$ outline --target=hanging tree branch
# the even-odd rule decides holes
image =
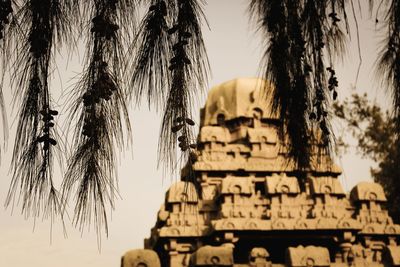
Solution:
[[[250,13],[256,17],[256,23],[265,36],[266,48],[263,60],[263,68],[264,78],[269,80],[275,85],[273,110],[279,113],[285,126],[281,136],[282,140],[287,135],[289,148],[289,152],[294,158],[300,169],[307,169],[311,161],[312,152],[310,145],[315,142],[315,138],[322,139],[319,144],[328,154],[333,140],[328,118],[329,96],[331,90],[333,100],[337,97],[336,88],[338,84],[332,64],[327,67],[324,62],[324,49],[331,59],[335,56],[344,54],[344,41],[342,31],[339,25],[338,13],[344,16],[347,29],[347,21],[344,6],[344,0],[333,0],[315,1],[311,0],[297,1],[292,0],[278,1],[271,1],[251,0],[249,9]],[[312,123],[319,125],[318,133],[314,133]],[[330,74],[330,79],[326,80],[326,69]],[[331,26],[327,19],[332,18]],[[328,6],[332,7],[331,11]]]
[[[3,128],[3,133],[4,145],[7,141],[8,137],[8,130],[6,109],[5,107],[3,91],[2,92],[3,82],[4,76],[7,63],[8,54],[7,45],[6,34],[8,30],[10,22],[13,18],[13,2],[10,0],[4,0],[0,2],[0,48],[2,56],[2,62],[0,62],[1,66],[0,89],[0,113],[1,121]],[[0,164],[1,162],[1,157],[2,147],[0,144]]]
[[[395,144],[397,153],[392,154],[392,162],[400,163],[400,96],[400,5],[399,1],[393,0],[385,3],[384,4],[386,8],[386,13],[384,19],[384,24],[387,34],[386,40],[384,41],[385,45],[380,53],[380,56],[378,60],[377,72],[383,84],[389,91],[392,95],[393,101],[393,114],[395,123],[396,133],[395,138],[396,136]],[[371,10],[374,2],[370,2]],[[381,7],[383,1],[379,4],[378,9]]]
[[[397,128],[399,133],[400,127],[400,3],[393,0],[386,3],[386,13],[384,19],[384,23],[387,33],[385,41],[384,40],[385,46],[383,47],[378,60],[377,72],[384,84],[390,91],[393,97],[394,115],[397,119]]]
[[[168,25],[173,19],[173,12],[170,10],[173,9],[173,1],[153,0],[146,14],[139,27],[139,31],[136,36],[131,49],[135,55],[131,65],[129,73],[132,73],[130,79],[130,90],[129,95],[134,98],[135,102],[139,103],[145,94],[149,105],[153,104],[157,107],[165,102],[165,88],[168,88],[170,84],[170,74],[168,68],[169,57],[171,53],[170,49],[172,40],[170,35],[167,33]]]
[[[115,146],[122,147],[124,143],[123,130],[125,125],[129,134],[130,129],[124,94],[121,88],[122,51],[120,30],[118,24],[125,17],[118,12],[121,8],[120,4],[128,3],[128,1],[95,0],[91,3],[92,7],[91,14],[92,14],[91,37],[88,42],[89,49],[88,51],[89,63],[75,91],[77,98],[72,105],[72,115],[70,119],[71,124],[73,118],[79,117],[74,136],[74,151],[69,160],[69,166],[62,185],[62,194],[67,201],[75,189],[76,199],[74,214],[74,222],[82,231],[86,225],[94,224],[98,235],[104,225],[105,234],[108,234],[107,214],[106,209],[108,204],[112,210],[117,192],[117,185],[115,169]]]
[[[159,141],[159,162],[164,164],[165,168],[174,171],[177,167],[176,150],[178,143],[184,156],[184,162],[189,159],[190,152],[195,146],[193,142],[194,136],[190,128],[194,123],[191,117],[192,102],[196,95],[196,91],[205,89],[208,80],[209,66],[201,30],[201,21],[204,17],[201,5],[203,1],[191,0],[151,0],[149,9],[141,23],[141,29],[135,39],[134,45],[136,52],[136,57],[131,67],[132,71],[131,81],[132,95],[138,103],[145,94],[149,104],[163,105],[164,112]]]
[[[329,39],[328,36],[328,17],[326,14],[328,7],[328,1],[315,1],[307,0],[304,7],[303,18],[305,24],[304,31],[307,42],[305,45],[306,57],[308,62],[306,66],[310,76],[311,80],[309,87],[310,92],[313,96],[311,107],[311,112],[309,116],[310,120],[315,122],[319,125],[319,129],[321,133],[322,143],[325,149],[329,152],[331,141],[331,137],[332,131],[329,122],[328,115],[329,101],[327,85],[325,60],[324,55],[324,50]],[[327,68],[333,76],[335,73],[331,66]],[[332,23],[337,23],[337,15],[331,15],[335,18]],[[333,91],[337,85],[337,81],[332,89]],[[337,94],[334,90],[334,97],[335,99]],[[335,14],[333,10],[331,14]],[[336,78],[332,76],[334,80]]]
[[[308,113],[308,107],[310,104],[310,81],[308,73],[309,70],[306,58],[306,53],[304,35],[301,28],[301,7],[299,1],[289,0],[287,3],[287,32],[289,40],[289,45],[288,52],[291,59],[288,63],[291,80],[290,81],[290,87],[289,98],[287,101],[287,113],[285,117],[287,121],[287,130],[291,137],[292,154],[299,166],[304,168],[310,166],[309,158],[310,150],[310,136],[309,127],[307,119]]]
[[[20,24],[20,40],[17,44],[17,61],[13,64],[16,68],[12,78],[17,81],[17,90],[15,94],[15,99],[22,98],[12,161],[13,175],[5,206],[13,205],[16,197],[18,202],[21,201],[22,211],[25,215],[37,217],[42,214],[45,218],[49,216],[53,219],[54,215],[60,214],[61,204],[58,193],[54,185],[52,177],[53,169],[53,156],[57,149],[57,145],[54,120],[58,112],[52,109],[52,105],[48,81],[50,73],[50,67],[56,44],[61,44],[70,33],[68,18],[68,4],[57,0],[29,0],[22,6],[17,18]]]
[[[209,67],[201,31],[201,20],[204,16],[200,4],[194,0],[176,0],[177,8],[177,18],[173,25],[168,32],[173,38],[174,44],[172,48],[173,54],[170,60],[169,68],[171,76],[171,82],[164,111],[159,143],[159,155],[160,159],[167,167],[173,170],[176,163],[176,157],[177,139],[179,142],[179,148],[184,154],[184,162],[189,161],[188,165],[191,169],[191,150],[196,146],[192,143],[194,139],[194,135],[191,128],[194,124],[191,112],[192,102],[196,95],[196,90],[203,90],[207,85],[207,80]]]

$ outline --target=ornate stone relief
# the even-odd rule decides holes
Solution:
[[[197,181],[193,183],[181,181],[171,186],[166,195],[165,202],[160,209],[149,239],[145,240],[145,249],[128,252],[123,258],[122,267],[135,266],[157,267],[162,266],[178,267],[195,266],[255,266],[259,267],[280,266],[400,266],[400,248],[398,244],[400,226],[394,223],[385,208],[386,197],[381,186],[375,183],[360,183],[350,191],[350,195],[346,194],[337,178],[341,171],[326,155],[311,162],[311,169],[305,172],[299,172],[287,154],[286,146],[278,136],[279,123],[277,115],[272,112],[269,100],[271,85],[258,79],[238,79],[223,84],[212,89],[202,113],[201,129],[198,139],[198,156],[194,166]]]

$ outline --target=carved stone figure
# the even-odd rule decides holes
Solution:
[[[383,206],[387,200],[380,184],[363,182],[354,187],[347,196],[337,178],[342,171],[327,155],[313,158],[308,171],[298,171],[293,161],[288,157],[287,144],[278,138],[280,123],[278,116],[271,111],[271,84],[259,79],[237,79],[215,87],[210,92],[205,106],[201,112],[201,122],[197,147],[197,158],[193,165],[194,176],[191,183],[184,181],[188,172],[183,169],[181,181],[171,186],[166,195],[165,202],[159,211],[157,221],[151,232],[150,238],[145,240],[145,249],[128,252],[123,258],[121,267],[136,266],[158,267],[217,266],[255,267],[284,266],[359,266],[400,266],[400,248],[399,244],[400,225],[395,224]]]

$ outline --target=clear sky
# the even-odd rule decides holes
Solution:
[[[119,266],[121,255],[127,250],[134,248],[142,248],[144,238],[149,236],[151,227],[155,224],[157,212],[164,199],[164,193],[172,182],[179,177],[163,177],[162,172],[157,170],[157,142],[161,115],[148,110],[147,106],[129,109],[133,128],[133,148],[129,148],[120,156],[118,174],[121,199],[116,201],[116,208],[109,223],[109,238],[102,238],[102,250],[98,251],[96,236],[93,230],[82,234],[70,226],[70,221],[66,221],[68,238],[64,238],[62,228],[59,222],[53,225],[53,235],[50,239],[50,223],[38,220],[34,226],[32,219],[26,220],[19,213],[18,206],[12,216],[10,210],[0,209],[0,266],[26,267],[73,267],[94,266],[98,267]],[[262,52],[260,38],[255,35],[254,30],[248,22],[247,5],[249,0],[209,0],[205,10],[211,30],[204,27],[204,35],[213,75],[210,81],[211,86],[239,77],[253,77],[258,75],[258,66]],[[374,33],[374,21],[368,18],[368,11],[364,8],[362,17],[358,18],[360,32],[363,62],[358,83],[354,84],[358,62],[356,34],[353,30],[348,56],[337,67],[339,82],[339,95],[340,99],[351,94],[352,90],[359,92],[368,92],[371,99],[377,99],[382,103],[388,103],[373,79],[373,66],[377,52],[377,39]],[[346,190],[350,190],[358,181],[370,179],[369,169],[371,162],[361,160],[353,152],[338,162],[344,169],[344,175],[340,178]],[[61,96],[61,90],[67,91],[74,74],[80,70],[79,58],[75,57],[67,63],[67,56],[58,58],[59,68],[54,73],[53,89]],[[14,134],[11,129],[8,151],[3,156],[0,168],[0,202],[4,203],[11,177],[8,173],[8,169]],[[15,127],[15,113],[8,109],[10,117],[9,125]],[[196,111],[204,104],[206,93],[199,99]],[[7,101],[11,99],[9,90],[6,86],[3,90]],[[61,182],[61,175],[57,175],[57,183]],[[337,129],[340,135],[340,127],[335,124]],[[60,99],[60,106],[64,100]],[[81,58],[84,53],[80,51]],[[354,25],[353,20],[349,21]]]

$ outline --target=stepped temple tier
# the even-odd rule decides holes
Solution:
[[[400,225],[394,224],[385,207],[386,197],[380,184],[369,182],[358,183],[348,195],[343,189],[338,178],[341,172],[340,168],[327,156],[314,157],[309,170],[300,172],[288,157],[287,149],[279,137],[280,122],[277,115],[271,112],[271,100],[265,90],[272,90],[271,86],[258,79],[237,79],[215,87],[209,93],[208,99],[201,113],[200,133],[198,137],[198,154],[193,166],[195,173],[195,182],[185,182],[185,168],[182,172],[182,181],[173,184],[166,193],[165,200],[157,215],[157,220],[143,248],[129,251],[122,258],[121,267],[131,267],[232,266],[236,267],[299,266],[400,266],[400,248],[399,244]]]

